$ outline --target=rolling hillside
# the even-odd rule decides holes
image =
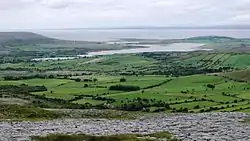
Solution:
[[[62,56],[72,56],[85,54],[90,51],[109,50],[116,50],[123,49],[129,46],[125,44],[108,44],[104,42],[99,42],[77,41],[61,40],[47,37],[37,34],[30,32],[0,32],[0,54],[8,54],[11,56],[37,56],[41,57]],[[203,48],[210,48],[218,51],[235,52],[242,52],[243,49],[245,53],[246,52],[250,52],[250,40],[246,39],[238,39],[229,37],[211,36],[203,36],[199,37],[195,37],[184,39],[169,39],[165,40],[165,39],[161,40],[147,39],[124,39],[120,41],[130,41],[137,42],[140,44],[159,44],[184,43],[199,43],[206,44]],[[130,48],[135,48],[135,45],[129,45]]]
[[[137,46],[129,46],[122,44],[110,44],[103,42],[80,41],[61,40],[59,39],[49,38],[35,33],[29,32],[0,32],[0,54],[5,55],[3,54],[7,54],[12,57],[38,57],[36,56],[43,57],[66,56],[70,56],[81,55],[86,54],[86,53],[91,51],[108,50],[114,50],[128,48],[134,48]]]
[[[32,43],[50,43],[56,39],[49,38],[38,34],[37,34],[30,32],[0,32],[0,43],[4,45],[6,44],[23,43],[27,44]]]
[[[0,32],[0,41],[16,40],[24,40],[39,39],[50,39],[46,37],[41,35],[30,32]]]
[[[250,80],[250,70],[248,69],[244,70],[242,70],[230,72],[225,73],[221,74],[226,77],[228,77],[232,79],[240,81],[244,81],[249,82]]]

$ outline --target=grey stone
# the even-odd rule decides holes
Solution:
[[[80,134],[101,135],[124,134],[129,133],[144,134],[157,132],[162,131],[168,131],[178,138],[184,141],[189,141],[193,140],[200,141],[208,140],[215,141],[246,141],[250,140],[250,125],[238,122],[241,121],[245,118],[249,118],[250,116],[246,114],[242,113],[201,113],[199,114],[186,114],[174,115],[160,114],[142,117],[140,119],[128,121],[118,120],[96,119],[61,119],[49,121],[31,122],[0,122],[0,141],[7,141],[18,140],[16,141],[30,140],[30,136],[54,134],[58,133],[65,134]]]

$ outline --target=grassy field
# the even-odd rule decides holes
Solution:
[[[250,81],[250,77],[249,73],[250,75],[250,70],[248,69],[244,70],[238,70],[240,71],[229,72],[221,74],[223,76],[233,79],[240,81],[244,81],[249,82]]]
[[[250,53],[227,53],[223,52],[219,53],[209,52],[192,52],[190,53],[158,53],[145,53],[142,55],[131,55],[133,54],[120,55],[102,56],[90,58],[83,58],[71,60],[67,60],[53,61],[52,60],[35,62],[32,61],[16,63],[5,63],[1,64],[0,69],[0,75],[7,75],[7,74],[20,75],[24,74],[27,75],[27,71],[31,74],[51,74],[55,75],[62,74],[67,75],[71,74],[76,75],[80,75],[85,72],[97,74],[106,74],[113,75],[130,74],[159,75],[166,75],[171,76],[171,74],[182,75],[188,75],[202,73],[220,72],[241,69],[245,69],[249,68],[250,64],[248,60],[250,59]],[[6,74],[6,71],[11,72]]]
[[[48,90],[43,92],[34,92],[31,94],[42,95],[49,98],[55,98],[69,100],[73,103],[84,104],[89,103],[93,105],[98,105],[107,103],[109,98],[115,100],[110,104],[118,107],[126,103],[137,102],[138,98],[143,99],[154,107],[153,103],[165,102],[170,105],[169,111],[188,108],[188,111],[193,111],[200,112],[200,110],[205,109],[214,108],[215,111],[246,111],[250,106],[250,83],[235,81],[221,76],[207,75],[198,75],[178,77],[172,77],[172,78],[160,76],[125,76],[126,82],[120,82],[122,76],[92,75],[90,76],[78,76],[73,78],[88,79],[98,79],[94,82],[76,82],[72,80],[62,79],[34,79],[14,81],[0,81],[0,85],[8,85],[6,84],[16,85],[25,84],[35,86],[39,86],[43,85],[47,87]],[[116,90],[110,90],[109,87],[115,85],[139,86],[141,90],[127,92]],[[214,88],[207,87],[209,84],[214,86]],[[96,99],[97,96],[103,99]],[[220,110],[213,107],[221,108]]]
[[[159,132],[150,134],[145,135],[129,134],[116,135],[108,136],[93,136],[81,134],[79,135],[62,135],[58,134],[54,135],[50,135],[45,137],[38,137],[36,136],[31,138],[35,141],[73,141],[78,141],[82,140],[87,141],[124,141],[146,141],[150,140],[147,138],[155,138],[154,141],[166,140],[167,141],[179,141],[179,140],[173,137],[170,133],[166,132]]]
[[[250,65],[249,61],[250,57],[250,53],[231,53],[224,51],[219,52],[190,52],[168,53],[144,53],[135,55],[133,54],[102,56],[70,60],[52,61],[39,61],[37,62],[31,61],[15,63],[2,63],[0,66],[0,85],[12,85],[45,86],[48,91],[40,91],[30,92],[31,95],[50,100],[57,99],[63,100],[63,102],[68,102],[81,105],[89,104],[95,108],[110,108],[122,110],[132,110],[127,108],[137,107],[139,111],[148,111],[153,112],[162,109],[168,112],[199,112],[222,111],[239,111],[248,112],[250,107],[250,97],[249,70],[247,69]],[[112,86],[121,86],[126,88],[137,87],[133,90],[111,89]],[[16,76],[19,80],[4,80],[6,75],[12,76]],[[34,75],[46,75],[43,79]],[[29,75],[33,78],[21,78]],[[127,81],[121,82],[122,77]],[[25,101],[18,101],[21,103]]]
[[[105,72],[118,72],[122,73],[124,71],[129,70],[131,71],[139,67],[144,66],[149,66],[156,62],[155,60],[135,55],[113,55],[111,56],[102,57],[88,58],[84,58],[72,60],[65,60],[57,61],[49,60],[51,61],[33,62],[11,63],[1,64],[0,69],[4,70],[7,69],[17,70],[18,69],[34,71],[57,70],[55,71],[69,70],[74,71],[72,70],[89,71],[98,73]]]
[[[1,111],[0,115],[0,119],[4,119],[19,120],[47,120],[59,118],[64,117],[64,114],[59,113],[51,111],[44,110],[44,109],[32,106],[24,105],[17,105],[13,104],[9,105],[10,104],[5,104],[1,103],[0,106],[0,111]]]
[[[248,68],[250,65],[249,61],[248,61],[250,58],[250,54],[246,53],[247,54],[240,53],[242,54],[230,53],[210,53],[194,54],[189,56],[192,56],[182,61],[186,64],[193,64],[193,63],[197,64],[197,63],[204,67],[205,68],[213,68],[226,67],[230,67],[240,69]]]
[[[82,42],[62,41],[50,39],[39,36],[39,40],[28,40],[29,42],[21,42],[17,40],[9,42],[3,42],[7,48],[8,55],[0,56],[0,119],[51,119],[65,117],[81,117],[123,117],[132,114],[126,111],[136,111],[136,113],[159,112],[191,112],[243,112],[250,113],[250,76],[249,68],[250,66],[249,39],[237,39],[225,37],[197,37],[180,40],[139,40],[145,44],[167,44],[177,42],[200,43],[207,44],[203,47],[215,49],[211,51],[179,52],[157,52],[134,54],[125,54],[102,56],[98,56],[87,58],[81,58],[70,60],[59,60],[37,61],[31,60],[35,58],[66,56],[74,56],[93,51],[129,48],[130,46],[119,44],[109,44],[102,42]],[[70,113],[64,112],[58,113],[50,110],[52,109],[56,111],[64,109],[93,109],[91,108],[100,109],[106,114],[94,114],[91,112],[80,114],[81,112]],[[58,140],[57,136],[50,136],[43,138],[36,138],[42,140]],[[127,41],[139,41],[134,38]],[[105,109],[111,110],[107,113]],[[121,115],[119,110],[123,110]],[[18,37],[24,40],[22,36]]]

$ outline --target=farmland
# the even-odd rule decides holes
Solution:
[[[179,53],[144,53],[137,55],[130,54],[126,55],[99,56],[92,58],[85,58],[70,60],[63,60],[55,61],[51,60],[47,61],[41,61],[37,62],[33,61],[16,63],[7,63],[1,64],[0,69],[1,72],[4,76],[6,71],[11,72],[14,74],[21,73],[38,74],[51,73],[57,75],[66,74],[77,75],[81,75],[84,73],[99,74],[122,75],[163,75],[172,76],[170,75],[179,76],[196,74],[213,73],[228,71],[245,69],[249,68],[250,64],[248,60],[250,59],[250,54],[246,53],[237,54],[233,53],[216,53],[200,52],[196,52],[188,53],[183,52]]]
[[[153,112],[162,109],[168,112],[193,112],[216,111],[218,110],[223,111],[245,111],[250,108],[250,97],[249,92],[250,88],[250,84],[244,82],[240,82],[228,79],[221,76],[205,75],[197,75],[177,77],[147,76],[114,76],[93,75],[89,76],[77,76],[83,81],[79,82],[67,79],[34,79],[11,81],[0,81],[0,85],[5,85],[9,84],[14,85],[45,86],[48,90],[39,92],[32,92],[31,95],[38,95],[50,98],[62,99],[77,104],[85,104],[87,103],[94,107],[97,106],[102,106],[112,107],[116,109],[125,109],[133,111],[136,110],[143,110],[147,109],[148,112]],[[136,86],[140,87],[140,90],[133,91],[111,90],[109,88],[114,85],[131,86]],[[129,105],[138,106],[138,109],[129,108]],[[126,80],[126,82],[120,82],[122,78]],[[92,80],[96,78],[96,81],[85,81],[88,80]]]
[[[1,62],[0,71],[1,103],[24,105],[33,106],[41,108],[68,109],[107,109],[127,111],[137,111],[149,113],[156,112],[178,113],[182,112],[187,113],[233,111],[248,112],[250,108],[250,94],[249,73],[248,69],[250,65],[249,61],[250,55],[247,51],[240,52],[243,48],[247,50],[248,40],[242,40],[223,37],[204,38],[194,38],[183,40],[165,40],[154,42],[159,44],[177,42],[206,43],[206,47],[209,46],[215,50],[207,51],[179,52],[155,52],[131,54],[119,54],[76,58],[71,60],[50,60],[40,61],[32,60],[36,57],[52,57],[50,56],[35,56],[23,55],[22,57],[11,54],[0,58]],[[103,43],[78,42],[74,45],[85,44],[94,44],[100,47]],[[50,41],[50,45],[43,43],[43,47],[54,45],[60,41]],[[32,50],[28,45],[24,48],[19,46],[24,51],[30,51]],[[227,43],[228,47],[215,49]],[[113,49],[106,46],[103,50]],[[68,45],[72,42],[63,42]],[[237,49],[234,45],[240,45]],[[97,51],[101,48],[95,48]],[[122,48],[120,45],[118,49]]]
[[[31,139],[36,140],[143,140],[160,140],[164,139],[171,140],[185,139],[196,140],[206,140],[211,136],[223,140],[228,137],[235,140],[244,138],[248,139],[249,127],[241,123],[247,124],[249,120],[250,106],[250,63],[249,40],[215,36],[168,40],[149,40],[125,39],[120,41],[139,41],[135,44],[95,42],[77,42],[59,40],[38,36],[34,39],[27,39],[23,36],[9,36],[14,40],[1,42],[5,53],[0,58],[0,118],[2,130],[0,140],[9,140],[16,139],[27,140]],[[200,50],[194,51],[164,52],[153,52],[103,55],[79,57],[78,55],[94,51],[130,48],[141,47],[148,44],[163,46],[172,43],[197,43],[204,44]],[[66,56],[66,60],[54,59]]]

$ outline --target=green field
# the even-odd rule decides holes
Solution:
[[[240,69],[248,68],[250,65],[249,61],[248,60],[250,59],[250,55],[248,53],[244,54],[244,53],[239,54],[231,53],[207,53],[203,54],[195,54],[190,56],[192,57],[183,60],[184,63],[187,64],[194,64],[194,63],[202,66],[205,68],[213,68],[226,67],[230,67]]]
[[[0,69],[1,70],[9,69],[16,70],[20,69],[24,70],[41,71],[49,70],[60,71],[64,70],[79,71],[89,71],[98,73],[105,72],[118,72],[122,73],[123,71],[130,70],[130,71],[135,70],[139,67],[144,66],[149,66],[156,62],[156,61],[152,59],[134,55],[115,55],[111,56],[104,57],[90,58],[84,58],[72,60],[51,61],[35,62],[31,62],[13,63],[9,63],[1,64]]]
[[[124,41],[139,41],[139,45],[144,44],[150,44],[163,45],[171,43],[203,43],[205,48],[214,49],[213,51],[175,52],[152,52],[133,54],[122,54],[86,57],[69,60],[58,60],[36,61],[31,59],[38,58],[64,56],[74,56],[92,51],[129,48],[134,48],[134,46],[127,44],[108,44],[104,42],[77,42],[54,40],[38,36],[40,40],[20,44],[19,40],[14,42],[8,43],[9,54],[0,57],[0,95],[2,96],[1,103],[35,106],[40,108],[69,109],[89,109],[93,108],[102,109],[110,109],[132,111],[155,112],[165,111],[166,112],[215,112],[232,111],[249,112],[250,106],[250,86],[249,79],[250,55],[248,47],[250,44],[249,39],[238,39],[226,37],[209,36],[175,40],[148,40],[124,39]]]
[[[33,86],[46,86],[47,91],[37,92],[33,92],[32,94],[44,96],[50,98],[54,98],[68,100],[73,103],[82,104],[90,103],[92,105],[101,105],[107,103],[109,99],[115,100],[109,104],[118,107],[124,104],[129,104],[135,102],[145,102],[153,107],[159,102],[163,102],[169,104],[170,108],[166,110],[175,110],[187,108],[190,111],[197,111],[203,109],[207,109],[211,107],[216,107],[225,106],[221,111],[231,111],[248,109],[250,100],[250,84],[243,82],[234,81],[220,76],[208,75],[198,75],[178,77],[179,78],[173,77],[172,78],[159,76],[129,76],[125,77],[119,76],[94,75],[90,76],[79,76],[73,78],[90,79],[96,78],[98,80],[94,82],[76,82],[72,80],[62,79],[35,79],[12,81],[0,81],[0,85],[8,85],[6,84],[16,85],[25,84]],[[139,86],[141,90],[125,92],[118,90],[110,90],[109,87],[115,85]],[[241,103],[239,102],[244,101],[243,107],[230,107],[234,104]],[[120,82],[120,78],[125,78],[127,82]],[[214,85],[214,89],[207,87],[208,84]],[[98,99],[95,97],[103,98],[105,99]],[[158,108],[161,108],[159,104]]]

